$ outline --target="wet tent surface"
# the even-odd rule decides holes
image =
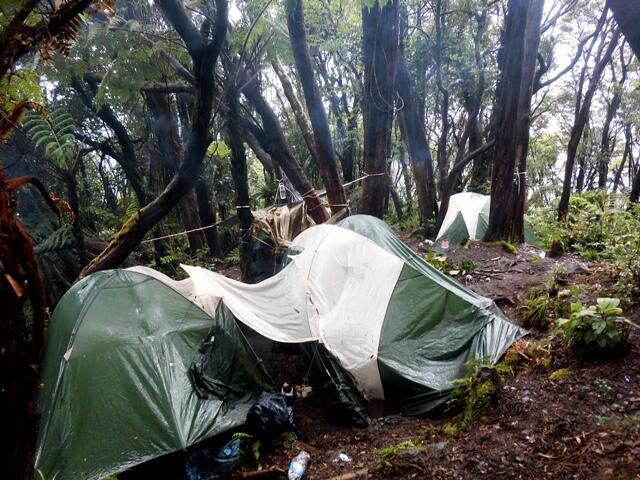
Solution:
[[[144,461],[188,446],[242,424],[248,409],[263,388],[270,388],[269,380],[231,316],[222,312],[215,323],[209,315],[162,283],[145,275],[120,270],[101,272],[86,278],[74,286],[61,301],[50,323],[42,378],[44,385],[38,407],[43,412],[36,464],[47,480],[58,478],[102,478]],[[205,399],[196,393],[189,377],[190,368],[199,367],[202,379],[209,370],[206,362],[216,364],[215,378],[208,378],[219,388]],[[206,349],[206,341],[217,335],[226,348],[216,350],[214,357]],[[201,348],[207,355],[203,363]]]

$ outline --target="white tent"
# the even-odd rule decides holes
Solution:
[[[436,238],[436,242],[444,237],[454,224],[459,217],[461,216],[469,234],[469,239],[474,240],[480,240],[477,237],[478,224],[481,213],[488,210],[490,202],[490,196],[472,192],[463,192],[451,196],[447,213]]]
[[[442,225],[436,237],[435,250],[446,251],[452,249],[469,240],[481,240],[485,233],[489,222],[490,206],[490,196],[471,192],[463,192],[451,196],[449,206]],[[531,245],[538,245],[539,241],[525,219],[524,226],[525,242]]]

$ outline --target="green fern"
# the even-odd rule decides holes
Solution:
[[[35,247],[35,251],[39,254],[60,250],[72,247],[75,243],[71,225],[67,224],[56,230],[50,235]]]
[[[136,198],[132,196],[131,196],[128,201],[126,205],[125,212],[125,218],[129,218],[135,214],[140,208]]]
[[[55,109],[49,116],[44,116],[37,112],[30,112],[27,116],[24,127],[36,148],[43,147],[45,156],[54,163],[57,167],[65,169],[69,167],[76,157],[78,152],[78,146],[74,134],[76,127],[75,121],[70,114],[61,109]]]

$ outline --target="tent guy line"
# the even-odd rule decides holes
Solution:
[[[141,241],[140,244],[148,243],[174,237],[185,235],[191,233],[205,230],[226,224],[233,223],[237,216],[232,217],[206,226],[157,237]],[[365,174],[359,178],[343,184],[343,187],[347,187],[358,182],[370,177],[385,175],[386,173],[369,174],[365,172]],[[251,208],[247,205],[245,206],[236,206],[235,209],[246,208]],[[335,206],[343,206],[348,208],[349,204],[343,204],[339,205],[332,205]],[[327,193],[325,192],[319,194],[319,196],[323,196]],[[309,192],[301,197],[305,199]]]

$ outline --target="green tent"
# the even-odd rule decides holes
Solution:
[[[475,293],[433,267],[398,238],[385,222],[374,217],[356,215],[339,222],[339,226],[359,233],[386,251],[400,258],[404,264],[390,296],[381,330],[377,361],[386,400],[399,405],[409,414],[423,414],[444,402],[449,397],[453,382],[466,374],[466,362],[476,359],[495,363],[513,342],[528,333],[510,322],[492,301]]]
[[[508,321],[491,300],[480,296],[435,269],[403,243],[382,220],[357,214],[344,220],[337,225],[317,225],[306,230],[294,239],[288,257],[288,264],[276,275],[258,284],[246,285],[199,267],[183,266],[190,277],[189,294],[204,308],[213,313],[220,298],[237,319],[268,338],[281,342],[318,341],[349,376],[365,398],[386,400],[401,407],[409,414],[422,414],[441,404],[448,398],[455,380],[465,375],[467,361],[481,359],[497,362],[506,349],[527,332]]]
[[[65,479],[101,479],[161,455],[186,448],[200,441],[241,425],[249,408],[264,389],[270,387],[270,381],[223,303],[219,303],[214,319],[178,292],[157,279],[138,272],[115,270],[93,274],[74,285],[58,304],[48,330],[42,377],[43,387],[39,400],[42,422],[37,446],[36,467],[46,480]]]
[[[448,209],[435,241],[434,249],[442,253],[455,248],[469,240],[481,240],[485,233],[489,222],[490,196],[471,192],[463,192],[451,196]],[[524,227],[525,243],[536,246],[541,243],[525,219]]]

